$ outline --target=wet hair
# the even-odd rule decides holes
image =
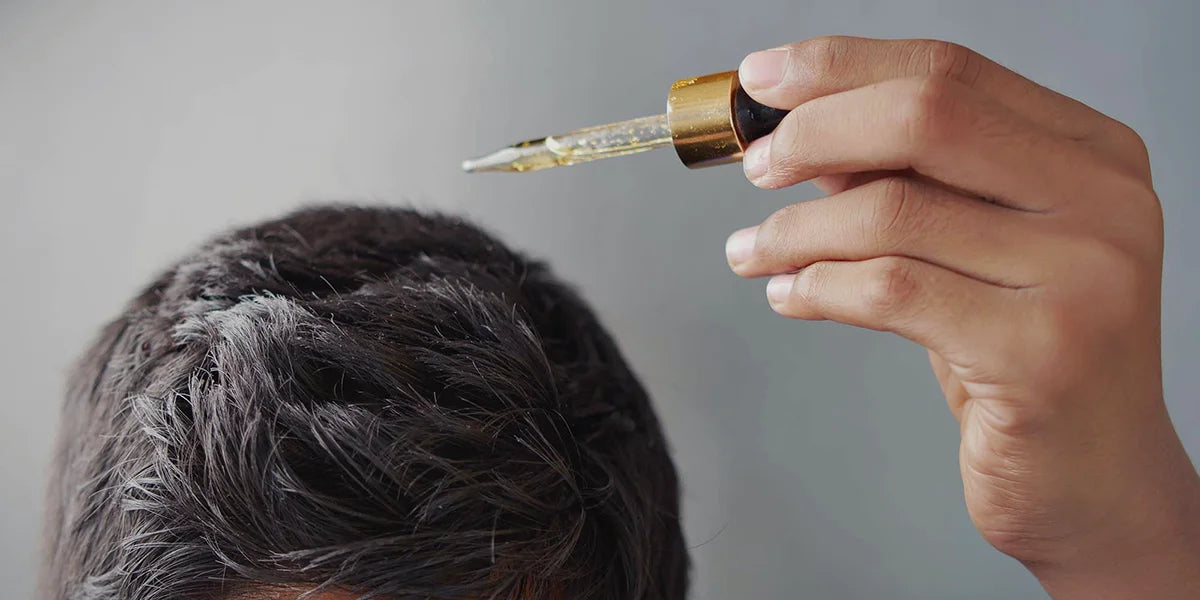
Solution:
[[[391,208],[322,207],[222,235],[167,271],[134,299],[87,353],[69,387],[49,501],[44,597],[54,600],[220,599],[303,584],[307,589],[347,591],[362,598],[676,600],[686,594],[688,561],[679,520],[677,479],[663,434],[644,390],[590,309],[540,263],[528,260],[462,220]]]

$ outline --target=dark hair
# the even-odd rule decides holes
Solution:
[[[398,209],[341,207],[310,209],[219,237],[157,279],[105,328],[73,379],[67,399],[49,513],[45,595],[54,600],[214,599],[291,583],[346,590],[366,598],[679,599],[686,595],[688,558],[680,529],[676,473],[646,394],[589,308],[540,264],[525,259],[461,220]]]

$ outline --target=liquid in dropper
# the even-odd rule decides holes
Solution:
[[[632,154],[671,145],[671,135],[665,114],[576,130],[559,135],[518,143],[478,159],[464,161],[461,168],[468,172],[497,171],[522,172],[575,164],[617,156]]]

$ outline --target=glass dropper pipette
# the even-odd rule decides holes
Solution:
[[[672,141],[667,115],[658,115],[573,131],[565,134],[549,136],[541,139],[518,143],[477,159],[463,161],[462,168],[468,173],[486,171],[506,171],[525,172],[631,154],[671,145]]]
[[[670,89],[666,114],[586,128],[512,145],[477,159],[463,161],[462,167],[467,173],[494,171],[525,172],[632,154],[672,145],[682,162],[691,169],[740,161],[746,145],[774,129],[787,112],[763,105],[750,98],[738,84],[736,70],[674,82]]]

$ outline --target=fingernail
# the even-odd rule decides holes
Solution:
[[[795,280],[796,274],[785,274],[772,277],[767,284],[766,292],[769,302],[773,306],[777,306],[783,304],[789,296]]]
[[[731,267],[736,267],[750,259],[754,249],[757,227],[751,227],[736,231],[727,240],[725,249],[728,261]]]
[[[774,48],[749,54],[742,62],[739,68],[738,77],[742,86],[748,90],[764,90],[774,87],[780,83],[786,69],[788,54],[788,48]]]
[[[771,143],[769,135],[753,142],[746,150],[743,157],[743,167],[745,175],[751,182],[755,182],[767,173],[769,162],[770,147]]]

